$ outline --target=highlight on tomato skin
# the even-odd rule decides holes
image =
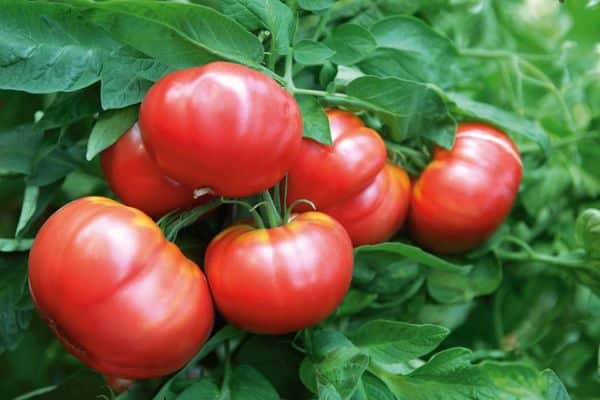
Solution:
[[[489,237],[502,223],[508,215],[516,198],[522,175],[522,163],[516,146],[505,133],[492,126],[482,123],[463,123],[458,126],[454,147],[450,150],[436,148],[432,161],[416,181],[413,187],[409,217],[411,234],[415,241],[428,250],[441,254],[459,254],[475,248]]]
[[[199,67],[189,68],[173,72],[163,77],[152,86],[142,101],[139,118],[144,143],[149,153],[161,170],[168,176],[183,184],[196,189],[209,188],[217,195],[229,197],[242,197],[258,193],[272,187],[286,175],[297,155],[302,141],[303,125],[299,107],[293,96],[267,75],[242,65],[229,62],[213,62]]]
[[[303,139],[299,154],[288,174],[288,187],[287,198],[288,206],[298,199],[307,199],[313,202],[319,210],[327,208],[356,194],[369,185],[384,166],[387,154],[385,144],[377,132],[365,126],[357,116],[347,111],[330,109],[326,111],[329,121],[333,144],[329,146],[310,139]],[[307,211],[311,207],[301,202],[293,210],[298,211]]]
[[[322,210],[342,224],[350,236],[355,247],[367,244],[374,244],[387,241],[404,225],[408,212],[411,193],[411,184],[408,174],[401,168],[388,162],[371,184],[358,194],[344,201]]]
[[[184,256],[175,245],[167,241],[156,224],[142,212],[103,197],[85,197],[69,203],[53,214],[41,228],[33,244],[29,259],[29,287],[36,308],[57,338],[67,350],[89,366],[109,376],[131,379],[155,377],[171,373],[182,367],[199,350],[210,334],[214,319],[214,310],[206,279],[199,267]]]
[[[307,212],[296,216],[285,225],[267,229],[257,229],[249,225],[235,225],[223,231],[210,242],[205,258],[206,273],[216,306],[228,321],[234,325],[254,333],[263,334],[284,334],[315,325],[331,314],[342,301],[350,285],[353,266],[353,252],[351,240],[342,226],[332,218],[320,212]]]
[[[107,181],[111,189],[125,204],[139,209],[152,217],[159,217],[173,210],[189,208],[206,202],[211,196],[204,196],[198,199],[194,199],[194,189],[181,184],[165,175],[158,167],[148,153],[142,140],[139,124],[137,123],[111,146],[104,150],[100,155],[101,166]]]

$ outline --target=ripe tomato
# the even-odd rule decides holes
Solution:
[[[404,170],[388,162],[384,168],[375,178],[372,183],[359,193],[342,202],[336,204],[321,211],[331,216],[341,223],[349,234],[355,247],[366,244],[374,244],[388,240],[393,234],[401,228],[407,215],[411,193],[410,188],[410,179]]]
[[[333,142],[333,146],[328,146],[309,139],[303,139],[299,155],[288,174],[288,205],[299,199],[307,199],[312,201],[318,209],[326,208],[355,194],[368,185],[383,168],[386,158],[386,148],[384,143],[376,132],[364,126],[359,118],[350,112],[338,110],[327,110]],[[307,210],[306,204],[300,204],[294,209],[299,210]]]
[[[29,284],[32,297],[40,314],[66,349],[91,367],[107,375],[133,379],[159,376],[168,374],[180,368],[198,351],[209,335],[213,324],[214,312],[205,276],[195,264],[184,256],[175,245],[167,241],[155,223],[140,211],[102,197],[86,197],[71,202],[52,215],[45,223],[35,239],[29,258]]]
[[[101,164],[105,176],[111,189],[125,204],[137,208],[153,217],[158,217],[170,211],[180,208],[188,208],[208,200],[208,195],[198,199],[194,199],[194,190],[175,181],[164,175],[147,153],[142,140],[139,127],[137,123],[126,132],[117,142],[102,152],[100,156]]]
[[[351,241],[343,227],[329,216],[315,211],[297,215],[286,225],[268,229],[256,229],[249,225],[237,225],[227,229],[214,238],[207,249],[205,261],[207,275],[215,303],[226,319],[235,325],[251,332],[265,334],[280,334],[294,331],[316,324],[331,314],[341,302],[350,285],[353,266],[353,254]]]
[[[413,237],[424,247],[441,254],[453,254],[465,252],[479,245],[497,229],[509,213],[519,188],[522,174],[522,164],[517,148],[506,134],[491,126],[480,123],[465,123],[458,126],[455,143],[451,150],[436,148],[433,160],[416,182],[413,189],[409,219]]]
[[[188,186],[195,188],[210,188],[218,195],[240,197],[257,193],[271,187],[283,178],[291,166],[300,148],[303,130],[300,111],[295,99],[268,76],[244,66],[227,62],[215,62],[203,66],[174,72],[162,78],[149,90],[142,103],[140,113],[140,123],[144,142],[150,154],[166,175]]]

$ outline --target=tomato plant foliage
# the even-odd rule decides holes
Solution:
[[[228,1],[75,0],[62,2],[5,0],[0,7],[0,337],[0,390],[6,398],[47,399],[117,398],[121,400],[154,399],[329,399],[333,400],[472,399],[599,399],[598,356],[600,337],[600,15],[597,1],[467,0],[390,1],[386,0],[258,0]],[[103,177],[98,154],[115,142],[136,121],[138,106],[151,86],[169,72],[221,60],[238,63],[267,74],[297,99],[303,118],[303,136],[324,144],[332,144],[325,108],[344,108],[357,114],[386,141],[388,161],[400,165],[416,178],[430,159],[432,145],[452,148],[458,123],[475,120],[489,123],[510,134],[523,158],[523,180],[509,218],[484,244],[465,254],[448,257],[435,255],[417,246],[403,230],[388,242],[355,248],[352,287],[333,315],[317,326],[282,336],[252,335],[218,320],[212,337],[188,364],[174,375],[142,381],[120,395],[110,392],[101,379],[59,346],[34,311],[27,287],[27,255],[38,230],[51,213],[69,201],[87,195],[113,196]],[[210,239],[237,217],[225,206],[180,232],[176,242],[184,254],[200,263]]]

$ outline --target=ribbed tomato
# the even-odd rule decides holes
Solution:
[[[35,239],[29,258],[29,284],[32,297],[40,314],[66,349],[91,367],[107,375],[125,378],[146,378],[168,374],[180,368],[198,351],[209,335],[213,324],[214,312],[206,279],[199,267],[184,256],[176,246],[165,239],[161,231],[151,219],[140,211],[102,197],[86,197],[69,203],[51,216],[45,223]]]
[[[407,216],[411,194],[410,187],[410,179],[404,170],[388,162],[384,168],[375,178],[372,183],[359,193],[322,211],[331,216],[341,223],[349,234],[354,246],[383,242],[387,240],[402,227]]]
[[[504,133],[490,125],[479,123],[463,123],[458,126],[455,142],[451,150],[436,148],[433,160],[426,168],[414,185],[411,202],[410,223],[412,235],[416,241],[426,248],[441,254],[452,254],[461,253],[471,249],[482,243],[499,227],[510,211],[518,191],[522,174],[522,165],[518,150],[510,138]]]
[[[368,185],[383,168],[386,158],[386,148],[384,143],[376,132],[364,126],[359,118],[350,112],[339,110],[327,110],[333,145],[328,146],[309,139],[303,139],[301,149],[296,161],[288,174],[288,192],[287,199],[289,204],[298,199],[307,199],[313,202],[318,209],[326,208],[357,193]],[[308,205],[300,204],[294,209],[299,210],[306,210]]]
[[[268,229],[256,229],[249,225],[237,225],[227,229],[213,239],[207,250],[205,261],[207,275],[215,303],[225,318],[233,324],[254,333],[279,334],[295,331],[316,324],[331,314],[341,302],[350,285],[353,266],[353,254],[351,241],[343,227],[332,218],[322,213],[310,212],[294,216],[290,222],[282,226]]]
[[[194,190],[175,181],[167,176],[158,168],[145,149],[137,122],[133,127],[126,132],[117,142],[102,152],[100,156],[101,164],[105,176],[111,189],[125,204],[137,208],[153,217],[158,217],[172,210],[191,207],[207,200],[208,195],[198,199],[194,199]]]
[[[244,66],[227,62],[215,62],[203,66],[174,72],[160,79],[148,92],[142,102],[140,113],[140,124],[145,145],[160,169],[168,176],[188,186],[195,188],[210,188],[218,195],[240,197],[257,193],[273,186],[284,177],[295,159],[300,147],[303,129],[299,107],[293,97],[268,76]]]

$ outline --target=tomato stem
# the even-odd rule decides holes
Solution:
[[[270,190],[264,190],[262,196],[263,194],[264,202],[266,203],[266,207],[264,208],[268,222],[270,227],[274,227],[282,225],[282,220],[275,205],[274,201],[269,191]]]
[[[234,204],[239,205],[247,209],[252,216],[254,220],[256,227],[260,229],[264,229],[265,227],[264,222],[260,214],[256,209],[265,203],[263,202],[257,204],[257,205],[253,206],[246,202],[241,200],[227,199],[222,197],[221,200],[223,204]]]
[[[165,234],[166,239],[172,242],[175,241],[180,230],[194,223],[200,217],[223,203],[222,199],[215,198],[190,210],[184,211],[182,212],[178,210],[167,214],[160,218],[157,223],[160,228],[162,229]]]

